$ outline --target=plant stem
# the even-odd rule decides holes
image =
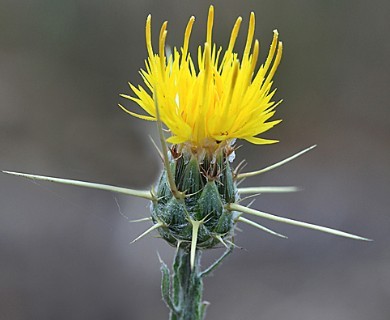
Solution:
[[[202,301],[203,287],[203,278],[215,270],[221,263],[234,249],[232,244],[214,263],[203,271],[200,270],[201,250],[196,250],[194,264],[191,269],[191,256],[190,251],[179,246],[176,251],[172,268],[173,274],[171,275],[169,270],[165,263],[160,259],[161,264],[162,280],[161,289],[163,299],[170,310],[170,315],[169,320],[204,320],[206,308],[209,303]]]
[[[190,259],[191,259],[189,251],[178,246],[175,256],[172,269],[173,269],[173,274],[171,278],[170,275],[169,270],[163,261],[161,266],[162,276],[162,286],[161,286],[163,298],[170,310],[170,320],[204,320],[205,309],[207,304],[202,301],[203,287],[202,275],[200,271],[200,265],[201,251],[197,249],[195,256],[195,262],[193,268],[191,268]]]
[[[172,281],[173,287],[173,294],[174,304],[178,307],[179,311],[178,314],[171,310],[170,320],[203,320],[205,306],[202,301],[203,287],[203,282],[200,273],[200,264],[201,252],[200,250],[196,250],[194,267],[191,270],[190,257],[190,252],[179,247],[176,252],[176,253],[173,265],[173,272],[174,272]]]

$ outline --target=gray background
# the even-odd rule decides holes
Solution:
[[[389,186],[390,170],[389,53],[389,1],[242,1],[216,1],[215,41],[225,47],[233,24],[239,14],[245,18],[238,49],[242,48],[249,12],[255,10],[257,21],[256,37],[262,41],[262,61],[270,43],[273,28],[278,28],[285,47],[284,56],[275,80],[278,89],[277,98],[284,98],[277,115],[284,121],[265,136],[282,141],[272,146],[254,146],[243,142],[237,158],[248,160],[248,170],[266,166],[314,143],[319,144],[317,149],[284,167],[247,181],[247,186],[268,185],[298,185],[306,189],[300,193],[285,195],[263,195],[254,203],[255,208],[289,217],[342,229],[376,239],[370,244],[269,222],[264,224],[290,236],[288,240],[277,239],[243,224],[236,242],[246,250],[236,250],[214,276],[205,281],[205,299],[209,300],[208,319],[375,320],[390,319]],[[146,135],[155,135],[155,125],[130,117],[115,106],[119,101],[136,110],[136,106],[119,98],[118,93],[130,93],[126,82],[141,83],[138,73],[146,56],[144,41],[144,23],[148,13],[153,13],[153,29],[155,37],[163,20],[169,20],[168,43],[180,46],[186,22],[192,13],[197,18],[192,37],[192,50],[204,42],[208,1],[169,0],[163,1],[44,1],[0,0],[0,168],[40,174],[80,179],[136,188],[146,188],[155,181],[161,168],[161,163]],[[0,175],[0,319],[118,319],[167,319],[167,310],[160,298],[160,273],[156,250],[167,263],[172,259],[173,249],[152,235],[133,245],[128,243],[147,228],[147,224],[129,224],[120,212],[132,219],[148,216],[148,202],[105,192],[27,181],[19,178]],[[214,250],[205,255],[204,265],[221,252]]]

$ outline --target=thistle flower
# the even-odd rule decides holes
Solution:
[[[172,54],[167,57],[165,53],[165,45],[167,34],[167,22],[163,23],[159,35],[159,44],[158,53],[154,53],[151,38],[151,15],[146,20],[146,43],[148,58],[145,63],[147,69],[140,72],[147,89],[129,84],[135,96],[122,95],[138,104],[148,115],[139,114],[120,106],[127,113],[144,120],[163,122],[171,134],[166,141],[172,145],[168,156],[164,147],[165,169],[156,188],[157,200],[153,203],[152,216],[155,228],[159,230],[160,235],[172,245],[191,250],[191,267],[194,266],[196,249],[210,249],[221,243],[227,246],[225,240],[230,242],[233,235],[234,225],[240,218],[228,207],[238,202],[239,196],[229,158],[234,152],[233,142],[237,139],[243,139],[256,144],[273,143],[277,141],[263,139],[256,136],[271,128],[281,120],[269,121],[274,114],[277,103],[271,100],[276,90],[271,91],[272,78],[279,64],[282,54],[282,43],[278,41],[278,33],[274,30],[274,37],[265,63],[256,72],[256,66],[259,53],[259,41],[253,41],[255,28],[255,15],[251,12],[246,43],[241,62],[234,50],[242,19],[238,18],[233,28],[227,50],[222,55],[222,49],[212,42],[212,34],[214,18],[214,7],[210,6],[207,24],[206,42],[203,47],[199,46],[197,63],[194,62],[188,50],[191,33],[195,18],[190,18],[185,31],[183,45],[180,49],[174,48]]]
[[[167,34],[167,22],[163,23],[160,31],[158,53],[154,53],[151,38],[151,15],[148,16],[146,24],[146,43],[148,58],[145,63],[147,69],[140,72],[146,87],[130,85],[135,96],[122,95],[122,97],[135,101],[148,115],[133,112],[120,105],[123,110],[134,116],[146,120],[157,121],[156,103],[159,110],[161,120],[172,133],[167,142],[178,145],[180,150],[184,148],[194,153],[202,154],[206,152],[211,154],[220,148],[227,146],[236,139],[243,139],[256,144],[270,144],[278,141],[264,139],[257,136],[275,126],[280,120],[269,121],[275,112],[276,103],[272,99],[276,90],[271,91],[272,80],[282,56],[282,43],[278,41],[278,33],[275,29],[273,40],[265,63],[256,71],[256,66],[259,53],[259,40],[253,41],[255,29],[255,14],[251,12],[246,43],[241,61],[234,48],[242,20],[240,16],[234,25],[228,46],[225,52],[212,41],[212,35],[214,19],[214,10],[211,5],[208,16],[206,41],[203,47],[199,46],[197,59],[195,63],[188,51],[191,32],[195,18],[190,18],[185,31],[183,45],[180,49],[174,48],[172,54],[167,57],[165,53],[165,45]]]
[[[278,141],[265,139],[259,136],[281,121],[271,119],[279,102],[274,101],[273,77],[282,57],[282,43],[278,41],[278,32],[275,31],[267,58],[260,68],[256,68],[259,51],[259,41],[254,41],[255,15],[251,12],[246,43],[241,59],[234,49],[242,19],[238,18],[234,25],[226,51],[211,42],[214,18],[214,7],[210,6],[207,24],[206,43],[198,48],[197,60],[193,60],[189,51],[190,36],[195,18],[190,18],[184,34],[183,46],[167,56],[165,50],[167,31],[167,22],[163,23],[159,35],[158,54],[153,51],[151,32],[151,15],[146,20],[146,44],[148,55],[145,69],[140,72],[146,87],[130,85],[133,95],[120,95],[137,103],[144,112],[138,113],[119,105],[126,112],[140,119],[157,122],[162,150],[160,154],[164,164],[164,169],[155,187],[148,191],[143,191],[75,180],[64,179],[6,171],[2,172],[29,178],[106,190],[151,200],[151,217],[133,221],[152,221],[153,225],[132,242],[138,240],[152,231],[157,230],[162,238],[177,248],[171,278],[169,269],[161,259],[162,283],[161,287],[163,298],[170,310],[170,320],[200,320],[204,318],[206,305],[202,300],[202,279],[219,265],[234,247],[234,231],[237,223],[242,222],[279,237],[286,237],[244,216],[250,215],[359,240],[370,240],[365,238],[329,228],[290,219],[246,207],[240,204],[242,196],[248,194],[292,192],[299,190],[294,187],[270,187],[238,188],[238,181],[272,170],[302,155],[316,146],[309,147],[271,166],[252,172],[240,173],[241,164],[233,167],[236,138],[256,144],[270,144]],[[200,256],[202,251],[220,245],[227,247],[225,253],[207,269],[200,271]],[[166,139],[163,131],[163,123],[170,134]]]
[[[194,267],[196,250],[211,248],[221,243],[228,247],[227,243],[232,243],[235,224],[240,221],[276,235],[283,236],[241,216],[245,213],[308,227],[319,227],[278,217],[247,208],[238,204],[241,194],[265,192],[266,188],[237,189],[237,182],[245,177],[262,173],[258,172],[240,174],[232,169],[231,164],[235,149],[234,142],[239,138],[255,144],[268,144],[278,141],[257,137],[281,121],[271,119],[278,104],[272,101],[275,92],[272,88],[272,79],[280,62],[282,54],[282,44],[278,39],[278,32],[275,31],[266,61],[256,71],[256,66],[259,52],[259,41],[254,41],[255,23],[255,14],[251,12],[245,47],[240,61],[234,47],[242,20],[241,16],[237,19],[232,31],[229,43],[225,52],[212,41],[212,34],[214,19],[214,9],[211,5],[208,14],[206,41],[204,45],[198,47],[197,64],[192,58],[188,50],[191,33],[195,18],[190,18],[185,31],[183,45],[180,49],[174,48],[171,55],[165,56],[165,46],[167,34],[167,22],[163,22],[159,35],[159,43],[158,54],[153,51],[151,36],[151,15],[146,20],[146,44],[148,55],[145,69],[140,72],[146,87],[130,85],[134,95],[120,95],[137,103],[147,114],[142,114],[131,111],[119,105],[127,113],[138,118],[165,124],[170,134],[166,141],[172,145],[169,151],[162,140],[165,169],[156,187],[156,198],[152,207],[152,218],[155,225],[149,230],[158,229],[161,236],[172,245],[191,250],[191,266]],[[297,191],[294,187],[284,187],[269,190],[276,192]],[[335,232],[322,227],[321,231]]]

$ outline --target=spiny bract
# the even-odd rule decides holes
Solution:
[[[161,236],[172,245],[190,248],[193,237],[194,228],[198,228],[196,242],[198,248],[212,248],[217,244],[224,243],[223,239],[230,238],[232,234],[235,216],[231,211],[227,210],[226,205],[238,201],[238,194],[229,160],[229,153],[234,151],[230,148],[224,148],[213,158],[205,157],[200,162],[196,156],[185,153],[179,153],[175,147],[172,151],[173,156],[170,162],[170,168],[174,174],[175,183],[179,191],[185,193],[184,199],[175,197],[171,190],[165,169],[157,185],[156,196],[157,200],[152,204],[152,216],[155,223],[160,223],[162,227],[158,229]]]

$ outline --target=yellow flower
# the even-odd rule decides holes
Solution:
[[[228,144],[235,139],[243,139],[255,144],[266,144],[278,142],[257,137],[260,134],[268,130],[282,120],[268,121],[275,114],[275,107],[279,104],[271,100],[276,90],[271,91],[272,79],[279,64],[282,54],[282,43],[278,41],[278,33],[275,29],[272,43],[265,62],[256,72],[256,67],[259,51],[259,41],[253,39],[255,28],[255,14],[251,12],[246,44],[240,61],[234,47],[242,20],[241,16],[237,19],[232,31],[228,47],[224,53],[212,41],[212,33],[214,18],[214,7],[210,6],[208,17],[206,42],[203,47],[199,46],[197,60],[193,60],[188,50],[191,31],[195,18],[191,17],[185,30],[183,46],[179,50],[175,47],[171,55],[165,56],[165,45],[167,33],[167,22],[163,23],[159,36],[159,49],[157,54],[153,50],[151,36],[151,16],[149,15],[146,22],[146,45],[149,58],[145,61],[146,69],[140,72],[147,89],[129,84],[135,96],[120,95],[137,103],[148,115],[139,114],[120,107],[128,113],[141,119],[153,121],[157,120],[157,107],[161,119],[172,135],[166,140],[173,144],[187,145],[192,151],[207,150],[213,153],[219,146]]]

